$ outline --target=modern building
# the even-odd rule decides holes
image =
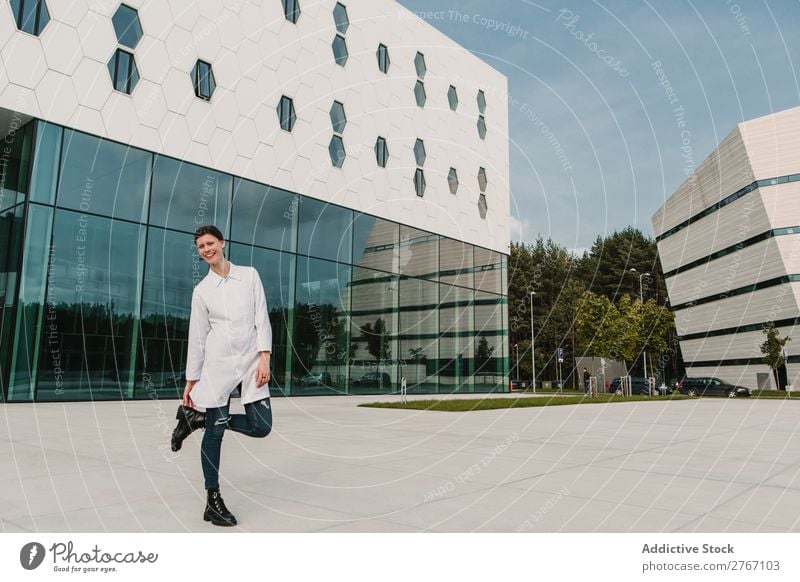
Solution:
[[[652,217],[652,221],[688,376],[715,376],[730,382],[754,388],[775,388],[770,367],[764,365],[760,347],[765,338],[762,330],[769,321],[794,340],[786,346],[787,364],[779,373],[782,382],[797,385],[800,372],[800,108],[795,108],[739,124]]]
[[[509,239],[507,78],[393,1],[219,0],[3,0],[0,4],[0,134],[3,138],[0,273],[3,312],[0,340],[0,379],[4,401],[164,398],[182,393],[191,291],[208,270],[194,250],[192,233],[199,224],[215,223],[226,235],[230,260],[258,268],[266,289],[273,331],[273,393],[286,395],[396,392],[404,376],[410,392],[507,391],[507,258]]]

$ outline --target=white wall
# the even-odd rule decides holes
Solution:
[[[118,45],[110,18],[120,3],[108,0],[47,0],[51,21],[38,38],[16,30],[8,1],[0,3],[0,107],[353,208],[505,253],[509,243],[509,190],[507,78],[392,0],[350,0],[345,3],[351,24],[345,36],[350,56],[344,68],[335,64],[331,46],[335,33],[332,11],[336,1],[301,1],[302,14],[296,25],[285,20],[280,0],[252,0],[227,3],[216,0],[130,0],[125,3],[138,9],[144,35],[134,52],[141,78],[131,97],[112,90],[107,64]],[[343,101],[348,120],[343,136],[348,156],[342,169],[332,167],[327,149],[332,133],[329,111],[333,100]],[[209,104],[195,97],[188,74],[199,57],[212,63],[218,88]],[[416,197],[412,179],[416,166],[412,148],[417,137],[425,140],[427,189],[423,199]],[[428,70],[425,80],[428,99],[424,110],[416,106],[413,90],[416,78],[413,60],[417,50],[424,52]],[[279,129],[276,107],[282,93],[294,99],[298,120],[292,134]],[[477,137],[477,89],[486,92],[488,133],[485,142]],[[486,167],[488,215],[482,220],[478,212],[478,168]],[[387,169],[377,167],[373,147],[378,134],[388,139],[390,157]],[[379,42],[389,46],[391,65],[387,76],[378,70],[375,53]],[[446,177],[451,166],[457,169],[461,184],[457,196],[450,193]],[[459,89],[459,111],[450,111],[446,92],[451,83]]]

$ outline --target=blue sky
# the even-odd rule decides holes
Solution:
[[[652,237],[651,217],[667,198],[739,122],[800,105],[800,0],[671,0],[536,2],[525,0],[399,0],[413,12],[435,12],[423,18],[509,77],[512,240],[533,241],[539,234],[577,251],[589,247],[594,239],[633,224]]]

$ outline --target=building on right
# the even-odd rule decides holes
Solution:
[[[786,346],[786,365],[778,371],[780,389],[787,384],[799,385],[800,368],[800,107],[740,123],[668,199],[652,218],[659,254],[688,376],[715,376],[729,382],[757,389],[777,389],[770,368],[764,363],[760,348],[765,338],[762,330],[769,321],[794,340]]]

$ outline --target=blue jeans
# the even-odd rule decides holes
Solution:
[[[226,428],[256,438],[264,438],[271,432],[273,423],[270,399],[266,398],[255,402],[244,405],[245,414],[229,414],[230,403],[222,407],[206,409],[205,418],[205,431],[201,446],[201,463],[204,476],[206,489],[213,489],[219,487],[219,471],[222,441]]]

